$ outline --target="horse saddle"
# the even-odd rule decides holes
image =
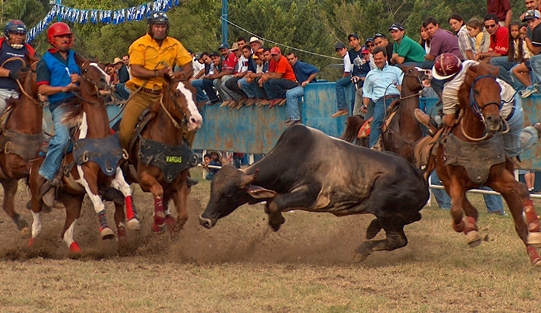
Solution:
[[[373,120],[373,117],[371,117],[363,123],[363,124],[360,128],[358,133],[357,136],[358,139],[364,138],[368,138],[370,134],[370,127]]]
[[[502,133],[497,133],[490,139],[479,142],[466,142],[461,140],[451,133],[446,137],[443,143],[446,158],[445,165],[461,166],[465,168],[471,181],[477,184],[482,185],[487,181],[491,166],[500,164],[506,161],[503,145]]]
[[[382,129],[382,133],[386,131],[387,131],[388,128],[393,118],[394,118],[398,111],[398,105],[394,105],[392,104],[399,103],[399,101],[395,100],[387,110],[387,117],[382,124],[381,129]]]

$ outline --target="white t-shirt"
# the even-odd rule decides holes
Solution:
[[[192,77],[193,77],[200,72],[200,70],[205,68],[205,64],[203,62],[203,64],[198,61],[194,59],[192,62],[193,69],[193,73]]]
[[[350,61],[349,55],[347,52],[346,54],[343,58],[344,66],[344,72],[347,73],[351,73],[353,68],[353,65],[351,63],[351,59]]]

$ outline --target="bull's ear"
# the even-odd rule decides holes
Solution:
[[[247,191],[253,198],[262,199],[270,199],[275,197],[276,196],[276,192],[272,190],[266,189],[262,187],[254,185],[250,185],[247,190]]]
[[[260,169],[256,169],[255,173],[251,175],[244,175],[243,179],[242,177],[241,186],[239,187],[244,188],[250,184],[256,181],[259,170]]]

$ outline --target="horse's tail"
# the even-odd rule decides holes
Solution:
[[[62,118],[61,123],[65,125],[70,128],[77,126],[81,123],[83,112],[83,106],[75,101],[65,103],[60,106],[65,110],[65,114]]]
[[[360,128],[361,128],[365,121],[362,117],[358,116],[351,116],[347,118],[346,124],[346,128],[344,132],[340,137],[340,139],[344,140],[351,143],[356,139]]]

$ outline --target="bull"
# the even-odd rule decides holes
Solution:
[[[354,145],[326,135],[320,131],[301,125],[295,125],[284,132],[271,152],[260,161],[243,170],[239,170],[230,165],[224,166],[216,175],[212,181],[210,198],[206,208],[199,218],[201,226],[212,228],[220,218],[226,217],[243,204],[253,204],[266,201],[265,209],[270,227],[276,232],[285,221],[282,212],[296,209],[314,212],[327,212],[339,216],[371,213],[376,217],[369,225],[366,232],[366,241],[356,248],[355,261],[362,261],[374,251],[386,250],[390,251],[407,245],[407,239],[404,232],[404,226],[421,219],[420,211],[427,202],[429,195],[428,184],[421,171],[415,168],[405,159],[393,153],[376,151]],[[382,240],[372,240],[382,229],[386,231],[386,238]]]

